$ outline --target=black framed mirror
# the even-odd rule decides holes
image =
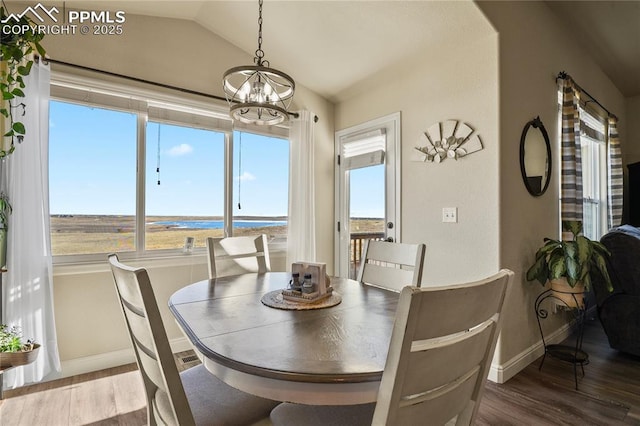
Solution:
[[[545,192],[549,185],[551,177],[552,158],[549,138],[546,130],[539,116],[526,124],[521,135],[520,146],[520,166],[524,184],[530,194],[534,196],[540,196]]]

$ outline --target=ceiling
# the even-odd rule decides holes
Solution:
[[[494,31],[476,5],[469,1],[316,1],[305,0],[289,1],[266,0],[263,9],[263,51],[271,66],[292,75],[296,81],[332,101],[338,101],[346,89],[403,59],[418,55],[426,55],[436,47],[488,36]],[[577,38],[586,45],[596,61],[623,94],[628,97],[640,95],[640,1],[545,1],[551,10],[576,29]],[[192,20],[252,55],[257,47],[257,22],[258,6],[256,1],[72,1],[66,1],[67,7],[91,6],[91,10],[124,10],[128,13]],[[41,3],[61,3],[55,0]]]
[[[636,0],[629,1],[546,1],[548,5],[553,12],[567,22],[570,26],[575,27],[579,40],[588,50],[594,59],[625,97],[631,97],[640,95],[640,1]]]

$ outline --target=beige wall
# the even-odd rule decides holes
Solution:
[[[515,271],[515,282],[507,304],[499,357],[501,363],[516,359],[540,339],[532,307],[535,298],[541,291],[539,284],[526,282],[524,274],[533,259],[535,251],[545,236],[553,237],[559,234],[558,218],[559,176],[556,75],[561,71],[565,71],[609,109],[617,115],[622,123],[626,122],[624,97],[590,58],[588,53],[574,42],[543,2],[487,2],[476,3],[499,33],[500,114],[500,196],[496,212],[501,218],[499,232],[499,264]],[[553,172],[549,189],[542,197],[533,197],[528,194],[520,176],[519,161],[519,141],[524,124],[539,115],[551,137],[553,156]]]
[[[221,96],[221,81],[224,71],[233,66],[252,63],[252,57],[193,22],[181,20],[137,16],[128,14],[124,34],[120,36],[47,36],[43,42],[49,56],[57,60],[165,84]],[[111,276],[107,269],[106,264],[95,267],[54,267],[54,296],[59,348],[62,361],[92,357],[129,348],[130,344],[118,305]],[[316,190],[318,236],[318,258],[331,263],[333,256],[332,220],[333,216],[333,105],[306,88],[298,85],[292,110],[308,109],[320,116],[316,129],[316,180],[322,183]],[[167,262],[144,261],[137,264],[148,268],[170,340],[182,336],[166,306],[169,296],[179,288],[189,283],[206,278],[206,261],[204,256],[193,256],[186,260],[180,258]],[[272,260],[273,270],[285,270],[284,254],[276,254]],[[54,70],[74,71],[69,68],[54,65]]]
[[[426,55],[398,65],[360,84],[351,90],[351,98],[336,105],[336,130],[359,124],[400,110],[402,123],[401,148],[402,188],[401,192],[402,242],[423,242],[427,245],[423,281],[424,285],[440,285],[479,278],[496,272],[499,266],[497,253],[499,218],[497,214],[498,195],[498,162],[499,156],[497,86],[497,39],[491,36],[462,46],[442,46]],[[420,135],[431,125],[449,119],[462,120],[476,130],[484,143],[484,150],[457,161],[449,159],[440,164],[411,161],[412,151],[418,144]],[[442,207],[458,207],[458,223],[442,223]],[[439,57],[444,60],[433,61]]]
[[[627,119],[626,126],[627,134],[625,140],[621,141],[623,148],[623,155],[625,160],[625,164],[635,163],[640,161],[640,95],[626,99]]]

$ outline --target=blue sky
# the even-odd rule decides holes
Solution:
[[[128,113],[52,101],[50,111],[50,214],[135,215],[136,137],[136,115]],[[216,132],[149,122],[147,126],[146,163],[146,210],[148,215],[219,216],[223,215],[223,174],[224,134]],[[246,133],[234,133],[234,171],[233,175],[234,215],[278,216],[287,214],[288,172],[288,141]],[[352,171],[352,216],[382,217],[384,191],[381,167]],[[157,185],[158,143],[160,147],[160,185]],[[238,210],[238,200],[242,208]]]

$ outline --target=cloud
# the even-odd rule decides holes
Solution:
[[[256,177],[252,174],[248,172],[245,171],[240,177],[236,177],[236,180],[239,180],[243,182],[248,181],[252,181],[256,179]]]
[[[180,156],[189,154],[193,152],[193,148],[191,145],[182,143],[184,144],[177,145],[170,148],[167,152],[168,155],[173,156]]]

